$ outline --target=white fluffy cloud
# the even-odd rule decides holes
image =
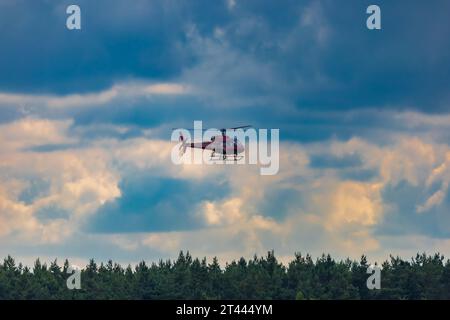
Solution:
[[[37,152],[28,149],[33,146],[74,142],[67,134],[68,123],[57,121],[41,120],[25,118],[14,123],[0,126],[0,136],[5,139],[0,166],[0,178],[2,189],[0,193],[0,213],[1,227],[0,236],[6,236],[12,234],[35,241],[50,242],[59,241],[69,236],[75,231],[84,216],[93,213],[105,202],[121,195],[117,185],[119,177],[109,166],[107,151],[99,149],[64,150],[51,152]],[[52,208],[65,211],[69,214],[64,219],[57,218],[41,221],[36,215],[41,210],[48,210]],[[32,195],[30,200],[26,201],[21,199],[21,195],[32,187],[32,181],[41,182],[40,190],[35,191],[36,195]]]

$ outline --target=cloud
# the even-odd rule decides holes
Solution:
[[[249,1],[245,3],[224,1],[214,5],[195,0],[187,4],[177,0],[148,2],[138,1],[132,9],[124,9],[123,1],[79,1],[85,25],[81,32],[70,32],[65,29],[65,3],[52,4],[41,0],[31,4],[9,2],[1,12],[0,20],[13,29],[1,36],[3,57],[0,69],[10,77],[0,79],[0,92],[45,93],[72,95],[89,92],[100,92],[124,79],[143,79],[147,81],[168,82],[187,80],[187,84],[202,84],[201,89],[210,101],[218,104],[243,105],[275,105],[303,110],[347,110],[364,107],[382,108],[390,110],[420,110],[427,113],[445,113],[448,109],[449,96],[444,84],[449,77],[440,66],[448,64],[448,41],[441,31],[449,25],[445,14],[448,3],[442,0],[432,4],[409,3],[406,15],[402,4],[383,1],[379,4],[388,15],[383,19],[385,28],[377,34],[369,33],[364,23],[369,2],[354,1],[338,4],[327,1],[283,1],[281,5],[266,1]],[[420,12],[421,23],[411,24],[416,12]],[[13,23],[16,16],[22,17],[20,26]],[[93,102],[101,102],[109,96],[96,97]],[[418,41],[427,45],[417,48]],[[221,30],[221,36],[217,38],[216,30]],[[33,50],[37,45],[44,50]],[[102,10],[107,5],[108,12]]]
[[[0,153],[8,153],[44,144],[60,144],[73,142],[74,141],[65,135],[65,134],[72,121],[51,121],[44,119],[25,118],[18,121],[0,125],[0,139],[2,142],[2,146]]]
[[[355,223],[364,226],[374,226],[378,221],[382,212],[382,202],[380,192],[382,185],[379,183],[369,184],[371,183],[347,182],[342,182],[337,188],[336,192],[329,201],[331,205],[329,209],[330,217],[327,226],[330,229],[338,228],[344,225]]]
[[[423,205],[419,205],[417,208],[417,212],[420,213],[426,212],[432,208],[441,204],[446,196],[448,189],[448,184],[444,184],[446,185],[442,189],[437,191],[429,197]]]
[[[95,93],[76,94],[72,94],[64,96],[52,96],[28,94],[20,94],[0,93],[0,104],[11,105],[9,104],[22,105],[27,105],[42,106],[52,108],[64,108],[90,106],[104,105],[111,102],[116,99],[136,98],[157,95],[174,95],[185,94],[189,92],[188,88],[180,84],[172,83],[158,83],[154,84],[136,83],[127,83],[115,85],[106,90]]]
[[[0,218],[2,222],[2,236],[16,235],[25,239],[33,239],[39,242],[54,242],[66,238],[76,230],[85,216],[94,213],[96,209],[109,199],[120,195],[120,191],[117,187],[117,177],[114,171],[109,169],[105,151],[96,149],[82,150],[75,152],[68,150],[43,153],[27,151],[28,147],[48,143],[58,143],[75,140],[67,136],[68,122],[30,119],[25,119],[14,123],[0,126],[0,135],[6,141],[2,150],[2,159],[0,169],[0,180],[3,187],[13,186],[11,190],[5,189],[2,193],[0,204]],[[51,210],[63,210],[69,213],[68,217],[51,219],[39,219],[39,212]],[[33,186],[32,181],[36,181],[41,185],[45,185],[45,189],[41,186]]]
[[[280,173],[271,177],[260,176],[256,166],[228,166],[174,165],[169,161],[173,143],[156,138],[153,134],[157,129],[123,139],[111,136],[85,140],[84,130],[93,130],[90,126],[73,128],[72,121],[25,118],[14,122],[0,125],[0,136],[5,139],[0,169],[2,185],[0,218],[2,222],[1,234],[2,240],[19,239],[24,244],[39,244],[43,247],[51,245],[55,253],[64,249],[74,238],[89,235],[91,242],[98,238],[118,245],[121,249],[110,253],[124,257],[143,255],[146,247],[159,256],[172,256],[180,248],[195,247],[199,255],[218,255],[225,259],[257,253],[273,248],[286,258],[305,243],[308,251],[319,254],[323,251],[356,257],[363,252],[378,257],[389,250],[381,246],[385,238],[397,233],[402,236],[447,237],[450,231],[445,226],[446,219],[449,145],[436,143],[426,135],[417,138],[398,132],[381,143],[360,138],[322,141],[306,144],[290,141],[280,141]],[[355,167],[373,172],[367,180],[355,179],[347,175]],[[39,150],[35,147],[68,144],[68,148]],[[126,132],[128,127],[109,125],[111,131]],[[349,159],[343,166],[339,159]],[[206,237],[215,239],[204,243]]]
[[[197,217],[198,203],[203,199],[211,199],[218,198],[227,193],[226,186],[205,183],[200,184],[169,178],[161,178],[140,171],[137,176],[129,175],[121,180],[120,186],[121,196],[114,200],[103,205],[89,222],[89,231],[96,232],[118,233],[187,230],[202,228],[205,224]]]
[[[427,189],[430,189],[435,183],[440,183],[440,189],[438,190],[429,197],[424,204],[417,207],[417,212],[421,213],[429,211],[429,210],[442,204],[446,197],[448,193],[448,189],[450,181],[450,170],[449,172],[450,153],[447,152],[443,163],[432,170],[426,182]]]
[[[227,5],[230,11],[231,10],[236,6],[236,0],[226,0]]]

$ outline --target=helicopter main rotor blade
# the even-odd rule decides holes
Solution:
[[[205,129],[201,128],[203,129],[200,129],[196,128],[198,129],[192,128],[172,128],[172,130],[185,130],[189,131],[200,130],[205,131],[210,129]]]
[[[253,127],[250,125],[244,125],[246,126],[242,126],[231,128],[228,129],[232,130],[243,129]]]
[[[190,131],[199,130],[205,131],[209,130],[214,129],[221,132],[228,130],[232,130],[243,129],[253,127],[250,125],[244,125],[246,126],[241,126],[230,128],[219,128],[221,129],[213,128],[204,129],[206,128],[199,129],[193,128],[172,128],[172,130],[186,130]]]

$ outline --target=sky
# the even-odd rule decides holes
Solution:
[[[129,263],[175,258],[180,250],[188,250],[195,256],[218,257],[221,262],[273,251],[283,261],[288,261],[297,252],[357,259],[363,254],[380,263],[391,254],[409,258],[418,252],[441,253],[450,257],[450,53],[450,2],[443,0],[426,1],[234,0],[96,1],[0,0],[0,257],[10,254],[28,264],[38,257],[45,261],[67,259],[81,265],[91,258]],[[251,124],[256,128],[280,129],[280,167],[277,175],[263,177],[256,165],[174,165],[169,157],[175,144],[170,139],[173,127],[192,127],[195,120],[203,120],[203,126],[219,128]],[[81,9],[81,30],[66,29],[66,7],[76,3]],[[380,7],[382,30],[368,30],[366,8],[373,3]]]

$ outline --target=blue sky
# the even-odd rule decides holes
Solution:
[[[371,31],[366,28],[366,9],[373,1],[269,1],[260,0],[174,1],[112,0],[86,1],[0,1],[0,137],[0,255],[12,254],[24,260],[66,258],[83,263],[91,257],[129,262],[175,257],[180,249],[188,249],[195,255],[229,259],[273,250],[286,260],[296,251],[356,258],[364,253],[377,260],[391,253],[408,257],[418,251],[450,253],[449,184],[450,180],[449,113],[450,54],[448,1],[377,1],[382,13],[382,30]],[[172,127],[192,127],[194,120],[203,120],[204,126],[223,127],[251,124],[258,128],[280,128],[280,171],[276,176],[263,177],[255,166],[174,166],[170,160]],[[81,7],[82,30],[70,31],[65,28],[67,6],[74,3]]]

